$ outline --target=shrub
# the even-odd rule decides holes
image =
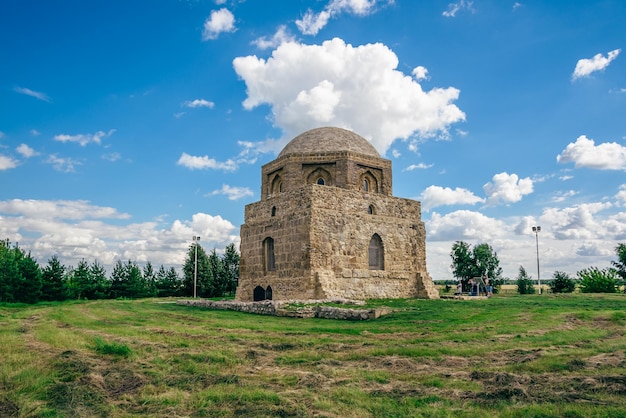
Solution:
[[[528,275],[524,267],[520,265],[518,275],[516,283],[517,283],[517,290],[519,294],[535,294],[535,289],[532,281]]]
[[[577,275],[580,281],[580,291],[583,293],[617,293],[618,283],[617,274],[615,270],[611,268],[608,268],[601,270],[596,267],[591,267],[577,272]]]
[[[552,293],[572,293],[575,289],[576,285],[575,282],[567,273],[559,271],[555,271],[553,275],[553,279],[550,287]]]

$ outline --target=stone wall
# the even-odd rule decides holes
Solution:
[[[224,301],[198,300],[179,300],[176,304],[186,306],[193,306],[210,309],[221,310],[229,310],[256,314],[288,317],[305,318],[318,318],[348,320],[361,320],[376,319],[391,312],[388,308],[364,309],[343,308],[317,305],[314,304],[295,307],[289,305],[299,301],[272,301],[250,302]],[[315,301],[305,301],[309,303],[315,303]],[[329,302],[327,301],[317,301],[318,302]]]

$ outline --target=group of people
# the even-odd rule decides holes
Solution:
[[[481,283],[473,278],[469,280],[470,293],[469,291],[470,296],[479,296],[481,289]],[[491,297],[493,294],[493,287],[491,279],[485,275],[482,281],[484,284],[484,292],[487,297]],[[463,292],[462,280],[458,280],[458,294],[462,294]]]

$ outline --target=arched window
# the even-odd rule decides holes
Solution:
[[[368,214],[374,214],[374,209],[373,205],[369,205],[368,208]]]
[[[363,181],[363,191],[368,192],[369,190],[369,183],[368,179],[365,178]]]
[[[283,190],[282,181],[281,177],[277,174],[272,181],[271,186],[271,193],[269,194],[277,194],[282,192]]]
[[[265,271],[273,271],[276,269],[275,262],[274,245],[274,241],[270,236],[263,241],[264,263]]]
[[[261,301],[266,299],[266,293],[264,289],[260,286],[256,286],[253,291],[253,301]]]
[[[270,300],[272,300],[272,290],[271,286],[267,286],[266,290],[265,291],[265,299]]]
[[[369,245],[368,249],[369,269],[372,270],[384,270],[384,250],[382,240],[378,234],[374,234],[371,239]]]
[[[377,193],[379,192],[378,187],[378,182],[376,177],[369,171],[366,171],[361,177],[361,185],[362,191],[368,193],[370,192]]]
[[[325,185],[325,181],[324,179],[320,177],[320,178],[317,179],[317,184],[320,185]]]
[[[331,173],[320,167],[318,167],[307,173],[305,183],[308,184],[314,184],[321,185],[332,186],[333,183]]]
[[[276,206],[272,207],[271,211],[271,215],[273,218],[276,214],[276,207],[274,207]]]

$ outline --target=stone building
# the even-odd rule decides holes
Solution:
[[[421,218],[421,206],[419,202],[392,196],[392,179],[391,160],[383,159],[367,140],[348,130],[327,127],[307,131],[290,141],[275,160],[262,167],[261,200],[246,206],[244,223],[241,227],[240,277],[235,299],[242,301],[307,299],[438,298],[438,293],[426,269],[425,228]]]

